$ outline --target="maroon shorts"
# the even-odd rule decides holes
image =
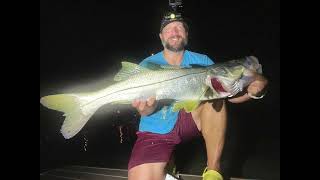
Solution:
[[[192,118],[191,113],[187,113],[184,111],[180,111],[177,122],[175,125],[174,129],[170,132],[166,134],[159,134],[148,132],[137,132],[137,139],[133,148],[128,166],[128,170],[135,166],[146,163],[164,162],[168,162],[175,147],[178,144],[182,141],[186,141],[198,136],[201,136],[201,134]]]

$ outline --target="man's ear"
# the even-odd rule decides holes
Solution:
[[[160,31],[159,36],[162,42],[162,35]]]

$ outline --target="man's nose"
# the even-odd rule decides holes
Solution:
[[[180,34],[179,33],[179,31],[177,27],[173,27],[175,28],[172,28],[171,34],[174,35]]]
[[[179,29],[176,27],[174,27],[173,32],[177,34],[179,33]]]

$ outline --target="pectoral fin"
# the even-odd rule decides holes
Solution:
[[[186,112],[190,112],[196,109],[200,103],[200,101],[188,100],[184,101],[182,101],[174,103],[173,106],[173,111],[175,112],[180,110],[184,108]]]

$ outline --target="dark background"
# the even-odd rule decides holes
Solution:
[[[227,136],[222,162],[224,171],[235,177],[249,177],[265,179],[280,179],[280,7],[279,2],[274,0],[222,1],[184,1],[183,7],[184,15],[187,19],[190,27],[188,50],[206,54],[217,62],[221,62],[244,56],[255,55],[263,66],[264,75],[269,79],[269,91],[264,99],[251,101],[241,104],[228,104],[229,116]],[[78,92],[95,90],[109,85],[113,76],[120,68],[120,62],[124,60],[138,63],[147,56],[162,50],[162,46],[158,36],[161,17],[168,8],[168,1],[88,1],[56,1],[42,0],[40,4],[40,96],[65,92]],[[40,172],[53,168],[73,164],[114,168],[127,168],[127,164],[134,141],[139,118],[130,106],[105,106],[99,110],[80,132],[73,139],[65,140],[59,131],[64,119],[61,113],[47,109],[40,105]],[[178,171],[182,173],[201,174],[206,162],[205,149],[202,139],[196,139],[188,143],[179,145],[175,153]],[[123,141],[121,144],[119,130],[120,126],[124,132]]]

